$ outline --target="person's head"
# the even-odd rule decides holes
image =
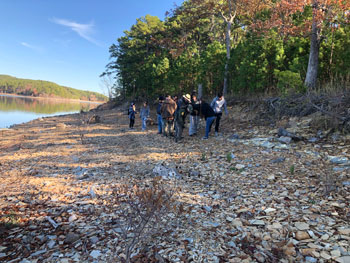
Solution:
[[[223,93],[221,92],[220,91],[217,95],[219,101],[223,99]]]
[[[148,104],[146,101],[144,101],[143,105],[145,108]]]
[[[163,96],[159,96],[159,102],[163,102],[164,101],[164,97]]]
[[[172,98],[174,99],[172,100],[176,100],[174,101],[178,100],[178,96],[176,95],[175,94]]]
[[[196,92],[192,92],[191,95],[191,100],[193,101],[197,101],[197,96]]]
[[[183,100],[186,102],[191,102],[191,98],[190,94],[186,94],[184,95],[183,96]]]

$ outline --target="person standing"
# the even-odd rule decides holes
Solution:
[[[213,109],[215,113],[216,118],[215,131],[215,136],[218,136],[219,131],[219,127],[223,109],[224,109],[226,115],[228,115],[226,100],[225,100],[223,95],[222,92],[219,92],[217,96],[217,97],[214,98],[210,105]]]
[[[145,131],[146,129],[146,124],[147,120],[149,117],[150,113],[150,109],[147,102],[144,102],[142,107],[141,108],[140,112],[140,116],[142,123],[142,131]]]
[[[197,96],[195,92],[193,92],[191,96],[191,104],[193,109],[190,115],[190,123],[189,132],[189,136],[193,136],[197,134],[198,128],[200,109],[200,105],[198,99],[197,101]]]
[[[158,134],[162,134],[163,125],[162,122],[161,108],[164,101],[164,97],[162,96],[160,96],[159,99],[158,104],[156,109],[157,115],[158,130]]]
[[[208,139],[211,128],[214,121],[216,117],[216,115],[214,111],[211,106],[207,103],[203,101],[201,101],[200,104],[200,114],[205,118],[206,122],[205,135],[203,138],[204,140]]]
[[[129,125],[129,129],[134,129],[135,118],[136,112],[136,108],[134,103],[131,103],[131,104],[128,110],[128,116],[130,120]]]
[[[177,104],[177,108],[175,114],[175,142],[179,142],[182,138],[182,134],[184,127],[185,121],[187,114],[192,112],[192,105],[190,104],[191,100],[191,96],[188,94],[185,95],[184,94],[180,100],[179,100]]]
[[[163,127],[162,131],[164,136],[170,136],[173,134],[174,118],[174,114],[176,110],[177,106],[175,100],[174,102],[170,95],[167,95],[166,98],[161,107],[161,112]]]

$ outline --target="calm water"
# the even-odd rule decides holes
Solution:
[[[17,97],[5,95],[0,95],[0,128],[7,128],[14,124],[19,124],[33,120],[42,117],[58,115],[80,112],[81,109],[88,110],[96,107],[100,104],[92,103],[86,103],[72,102],[62,101],[50,99],[37,99]]]

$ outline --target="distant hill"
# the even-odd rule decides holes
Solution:
[[[85,91],[63,86],[57,84],[52,82],[40,80],[21,79],[7,75],[0,75],[0,93],[4,93],[18,95],[40,97],[62,98],[71,99],[75,99],[89,101],[106,101],[107,97],[103,95],[96,92]]]

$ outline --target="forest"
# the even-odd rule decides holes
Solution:
[[[161,94],[178,94],[195,90],[201,85],[204,96],[212,96],[220,90],[232,95],[263,94],[277,94],[281,95],[318,91],[343,90],[350,86],[350,29],[349,25],[350,11],[350,2],[343,0],[274,1],[252,0],[188,0],[167,13],[164,22],[155,16],[147,15],[138,19],[132,27],[109,48],[110,62],[101,76],[108,75],[115,77],[114,91],[115,96],[125,98],[153,98]]]
[[[21,79],[6,75],[0,75],[0,93],[19,95],[27,96],[40,97],[62,98],[69,99],[75,99],[87,101],[104,101],[108,98],[96,92],[84,91],[67,87],[61,86],[55,83],[47,81],[39,80]]]

